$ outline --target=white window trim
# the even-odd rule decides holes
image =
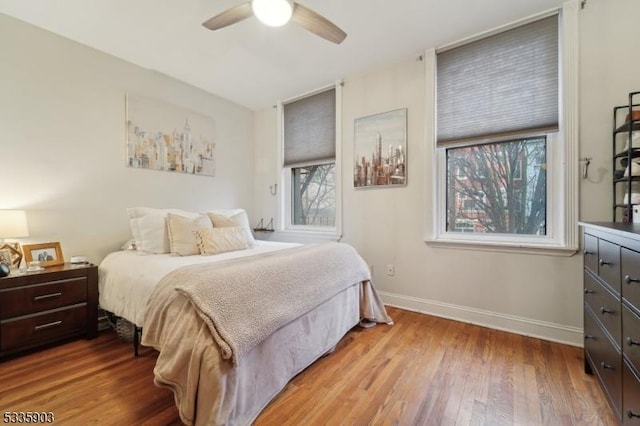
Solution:
[[[278,185],[281,189],[278,193],[278,205],[276,229],[278,236],[295,239],[300,238],[306,241],[327,240],[339,240],[342,235],[342,113],[342,82],[340,81],[333,85],[324,87],[281,102],[276,105],[278,121],[277,130],[278,151],[277,160],[277,168],[280,172],[278,178]],[[336,153],[334,170],[335,182],[335,227],[325,227],[301,225],[293,225],[291,218],[291,169],[317,163],[301,163],[284,167],[284,104],[292,102],[330,89],[335,89],[336,95]]]
[[[430,49],[425,52],[426,100],[426,128],[433,130],[426,133],[427,170],[431,167],[432,175],[427,177],[425,203],[431,200],[431,206],[425,209],[425,240],[430,246],[462,249],[572,256],[578,249],[578,104],[578,26],[579,4],[577,0],[572,0],[563,4],[561,11],[560,30],[560,129],[557,135],[565,141],[559,149],[551,137],[547,139],[548,163],[553,160],[554,170],[548,169],[547,188],[562,188],[561,191],[548,190],[547,231],[552,235],[544,237],[485,234],[481,235],[464,233],[445,232],[444,226],[445,222],[444,212],[446,185],[446,167],[445,148],[436,148],[436,49]],[[520,22],[532,21],[550,14],[547,12],[525,19]],[[505,27],[513,27],[515,23]]]

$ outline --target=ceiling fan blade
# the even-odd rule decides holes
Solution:
[[[343,30],[319,14],[295,2],[291,20],[311,32],[325,39],[334,43],[339,44],[345,39],[347,35]]]
[[[211,30],[217,30],[251,17],[253,14],[250,2],[241,5],[228,9],[204,22],[202,25]]]

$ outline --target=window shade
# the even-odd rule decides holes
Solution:
[[[439,145],[455,142],[537,131],[553,131],[558,129],[558,80],[558,15],[554,15],[437,54],[437,141]]]
[[[289,166],[293,164],[324,160],[335,160],[336,110],[336,94],[334,88],[284,105],[284,165]]]

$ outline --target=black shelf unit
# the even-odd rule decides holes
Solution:
[[[632,175],[631,161],[635,158],[640,159],[640,140],[636,141],[637,147],[633,143],[634,132],[640,132],[640,116],[634,117],[632,113],[640,114],[640,91],[628,93],[628,105],[617,106],[613,107],[613,156],[612,160],[613,164],[613,222],[633,222],[633,212],[632,193],[636,192],[640,193],[640,175]],[[634,182],[636,182],[637,191],[634,191]],[[627,176],[624,171],[628,171]]]

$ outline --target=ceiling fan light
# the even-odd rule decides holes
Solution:
[[[260,21],[269,26],[276,27],[285,25],[291,18],[293,9],[291,3],[286,0],[252,0],[251,4],[254,14]]]

